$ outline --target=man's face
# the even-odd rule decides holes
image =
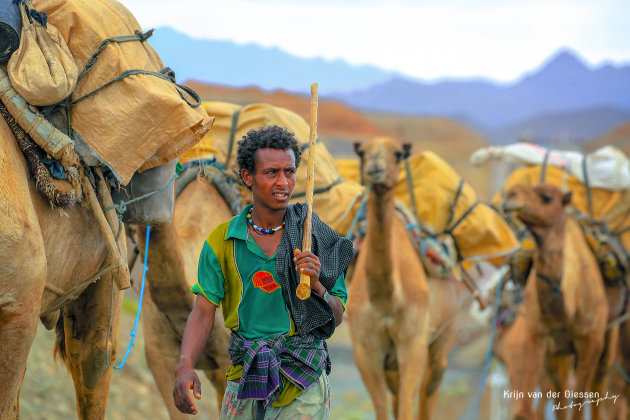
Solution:
[[[261,206],[266,207],[271,210],[279,210],[286,209],[295,184],[296,175],[295,156],[292,149],[283,149],[263,148],[256,151],[256,166],[255,173],[249,173],[246,169],[241,170],[242,177],[247,186],[251,188],[254,202],[256,206]]]

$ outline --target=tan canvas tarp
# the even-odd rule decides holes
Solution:
[[[71,113],[71,125],[104,162],[119,175],[123,184],[127,184],[136,170],[145,170],[165,163],[177,157],[201,139],[211,124],[211,120],[202,108],[192,109],[180,96],[173,83],[150,75],[137,74],[123,78],[73,106]],[[54,24],[67,43],[80,71],[84,68],[90,57],[97,52],[103,41],[111,37],[132,35],[142,29],[130,12],[119,3],[111,0],[34,0],[34,7],[41,12],[46,12],[50,23]],[[122,43],[112,42],[103,49],[93,66],[78,84],[72,95],[72,100],[78,99],[111,81],[127,70],[140,69],[158,72],[165,66],[148,42],[131,41]]]
[[[477,195],[469,184],[464,184],[451,218],[451,206],[455,199],[461,178],[446,162],[433,152],[426,151],[408,158],[413,181],[413,188],[419,219],[422,223],[429,226],[438,234],[456,225],[452,232],[463,259],[471,259],[482,256],[500,256],[511,252],[518,246],[518,242],[501,216],[489,206],[479,202],[467,216],[466,212],[477,202]],[[395,192],[396,198],[402,201],[408,208],[412,209],[411,197],[404,168],[400,173]],[[342,177],[359,181],[359,161],[341,160],[338,163]],[[492,263],[498,263],[501,259],[494,259]],[[457,224],[464,215],[465,217]]]
[[[228,175],[238,179],[236,159],[237,142],[250,130],[275,124],[286,128],[294,133],[299,144],[303,147],[302,162],[296,175],[296,183],[293,202],[304,201],[304,196],[306,181],[306,161],[308,157],[307,145],[310,135],[309,125],[297,114],[286,109],[266,104],[255,104],[243,106],[222,102],[203,102],[203,108],[216,119],[212,128],[201,142],[180,157],[180,162],[184,163],[191,160],[210,157],[214,157],[228,168]],[[335,161],[322,143],[318,142],[315,147],[315,191],[330,188],[327,192],[314,194],[313,210],[337,232],[345,235],[360,204],[359,197],[364,188],[354,182],[341,182]],[[236,111],[238,117],[232,141],[230,154],[230,136]]]
[[[613,191],[600,188],[591,188],[593,216],[596,220],[605,220],[612,231],[622,231],[630,226],[630,190],[620,191]],[[548,165],[545,172],[545,182],[560,187],[566,186],[566,190],[572,191],[572,205],[581,212],[588,215],[589,209],[587,191],[585,185],[577,178],[569,174],[565,175],[562,169],[554,166]],[[537,185],[541,180],[542,165],[537,165],[514,170],[505,183],[502,192],[497,193],[493,201],[497,207],[502,200],[502,195],[515,185],[520,184]],[[621,235],[621,241],[626,249],[630,251],[630,230]]]

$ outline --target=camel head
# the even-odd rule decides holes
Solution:
[[[511,188],[507,193],[507,199],[502,208],[507,212],[514,212],[516,216],[536,238],[543,236],[545,232],[557,226],[563,225],[566,218],[564,210],[567,205],[571,203],[572,192],[563,193],[560,188],[549,184],[528,185],[524,184],[520,184]]]
[[[377,137],[365,143],[355,143],[354,148],[361,161],[362,173],[362,177],[365,183],[390,189],[396,185],[400,168],[399,165],[402,160],[407,158],[410,154],[411,144],[404,144],[402,148],[392,139],[388,137]]]

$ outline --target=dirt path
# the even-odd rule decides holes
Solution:
[[[55,363],[52,356],[54,333],[40,326],[29,358],[20,401],[21,418],[29,420],[64,420],[77,418],[73,383],[64,365]],[[169,419],[146,362],[144,352],[144,340],[140,331],[124,368],[114,372],[107,411],[107,419]],[[331,384],[333,391],[333,404],[330,420],[374,420],[373,407],[352,358],[352,349],[347,328],[349,324],[343,323],[329,343],[333,369],[331,376]],[[478,389],[483,355],[487,341],[483,335],[453,350],[442,386],[435,418],[442,420],[459,420],[468,408]],[[204,396],[198,405],[201,415],[196,418],[205,419],[216,418],[216,405],[211,384],[200,374]],[[126,351],[135,316],[135,301],[127,300],[121,326],[121,355]],[[488,419],[487,405],[489,392],[485,392],[480,420]],[[465,337],[466,331],[462,330],[458,336]]]

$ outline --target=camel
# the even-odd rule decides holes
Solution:
[[[612,369],[610,376],[610,394],[619,396],[614,407],[609,410],[610,420],[625,420],[630,419],[630,373],[630,321],[626,320],[619,325],[619,339],[615,363],[615,368]],[[626,303],[625,310],[627,314],[630,310],[630,303]]]
[[[505,366],[509,379],[509,391],[519,391],[523,389],[523,379],[529,366],[523,363],[526,357],[525,352],[525,345],[527,334],[526,312],[529,307],[524,300],[517,304],[519,296],[524,292],[520,287],[515,290],[508,290],[504,289],[501,294],[500,311],[513,311],[511,322],[497,326],[497,332],[493,346],[493,353]],[[551,389],[549,379],[545,372],[542,372],[537,384],[543,394],[538,400],[538,406],[536,412],[537,419],[543,420],[545,407],[547,399],[547,391]],[[510,413],[514,411],[515,404],[511,404]]]
[[[419,419],[429,419],[433,411],[454,333],[454,323],[450,324],[429,347],[430,333],[454,314],[455,291],[454,282],[442,279],[427,279],[423,266],[409,238],[402,221],[394,215],[394,186],[400,169],[398,164],[409,155],[410,145],[405,145],[401,151],[390,138],[376,138],[362,145],[355,143],[355,149],[361,158],[364,181],[372,185],[367,204],[368,228],[353,273],[347,310],[355,362],[372,399],[378,420],[389,419],[389,391],[393,394],[392,407],[397,419],[411,419],[414,415],[414,400],[420,390]]]
[[[521,380],[523,397],[516,402],[515,419],[534,419],[531,399],[528,393],[533,393],[544,369],[550,380],[552,391],[558,393],[553,408],[558,419],[564,419],[568,414],[573,418],[583,418],[584,410],[573,409],[568,413],[569,400],[566,391],[574,391],[579,394],[571,395],[574,405],[581,404],[590,399],[586,392],[599,392],[600,396],[605,395],[605,377],[612,361],[611,345],[604,351],[606,343],[611,344],[615,341],[615,327],[606,334],[606,324],[609,313],[608,305],[600,270],[577,222],[565,212],[565,208],[571,201],[571,192],[564,194],[559,188],[548,184],[530,185],[521,184],[509,189],[504,207],[506,211],[514,212],[532,235],[536,243],[532,269],[526,284],[524,300],[528,306],[524,314],[525,330],[522,365],[526,366]],[[599,418],[601,405],[591,405],[593,419]],[[568,382],[570,370],[574,370],[575,384],[571,387]]]
[[[60,296],[101,269],[107,255],[106,242],[88,205],[78,205],[63,211],[52,207],[36,188],[25,159],[7,123],[0,117],[0,172],[6,175],[0,185],[0,260],[0,341],[2,345],[2,357],[0,361],[0,419],[17,418],[19,388],[25,371],[26,363],[41,313]],[[111,272],[89,286],[78,298],[65,306],[63,317],[64,323],[58,350],[65,353],[75,385],[79,419],[104,419],[110,379],[118,345],[120,313],[123,292],[114,286]],[[55,326],[59,311],[54,311],[40,319],[49,330]],[[120,226],[121,232],[114,232],[124,253],[124,229]],[[116,274],[124,277],[123,282],[129,282],[129,274],[125,267]]]
[[[194,297],[189,288],[196,282],[198,261],[204,241],[214,227],[233,216],[230,209],[213,184],[205,176],[199,176],[186,186],[176,200],[172,221],[151,229],[150,244],[148,258],[150,269],[147,273],[147,288],[143,303],[143,328],[147,361],[172,420],[189,418],[176,408],[173,401],[174,372],[178,362],[182,337],[187,318],[194,303]],[[231,363],[228,353],[229,333],[224,327],[221,313],[217,312],[214,330],[195,368],[203,370],[215,388],[220,410],[226,383],[225,374]],[[145,228],[138,228],[139,248],[144,251]]]

